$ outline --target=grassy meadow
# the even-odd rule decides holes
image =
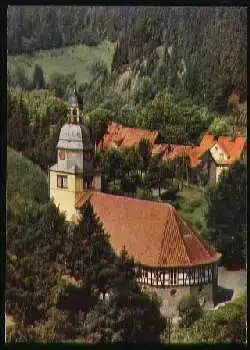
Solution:
[[[8,56],[8,67],[10,70],[15,69],[16,65],[21,65],[24,70],[26,71],[28,78],[32,78],[35,65],[37,64],[41,66],[44,72],[45,80],[48,81],[51,74],[55,73],[66,74],[71,74],[75,73],[76,79],[78,84],[89,82],[92,76],[91,75],[90,68],[93,63],[99,60],[103,61],[110,70],[115,47],[115,43],[105,41],[97,46],[91,47],[84,45],[79,45],[63,48],[50,50],[40,51],[32,56]]]
[[[178,214],[182,216],[184,220],[192,226],[198,231],[202,231],[206,227],[205,218],[206,204],[205,195],[203,189],[199,187],[195,186],[189,186],[191,187],[186,187],[178,193],[178,201],[177,199],[178,207]]]

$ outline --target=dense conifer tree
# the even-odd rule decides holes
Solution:
[[[24,205],[22,215],[19,221],[14,226],[13,221],[7,235],[6,290],[6,309],[7,313],[13,315],[18,324],[30,325],[47,319],[48,310],[56,304],[60,289],[59,283],[64,269],[64,255],[63,250],[66,233],[66,227],[63,215],[59,214],[58,208],[52,203],[45,204],[41,206],[30,200]]]
[[[34,69],[33,78],[33,82],[32,84],[34,89],[44,89],[45,87],[45,82],[42,68],[38,65],[36,64]]]
[[[246,260],[246,193],[246,185],[247,179],[246,170],[246,166],[238,161],[233,164],[229,170],[222,173],[220,178],[218,184],[208,190],[207,195],[208,207],[207,218],[208,238],[212,241],[219,251],[223,254],[222,259],[225,264],[240,264],[244,265]]]
[[[71,249],[67,259],[69,269],[72,276],[83,281],[85,287],[88,291],[90,295],[96,291],[100,293],[106,290],[110,284],[109,273],[112,273],[112,264],[113,266],[115,256],[108,240],[108,235],[105,233],[99,220],[95,215],[91,204],[88,200],[83,207],[79,224],[72,226],[72,230],[70,234],[71,244]],[[106,279],[104,277],[104,270],[107,272]]]

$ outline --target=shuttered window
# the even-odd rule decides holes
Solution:
[[[67,189],[68,187],[68,180],[67,176],[58,175],[57,178],[57,187],[59,188],[63,188]]]

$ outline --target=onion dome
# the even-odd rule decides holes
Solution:
[[[86,150],[92,149],[94,148],[92,143],[91,140],[88,128],[85,125],[81,124],[74,124],[66,123],[62,128],[60,132],[59,140],[57,146],[57,148],[69,150]]]

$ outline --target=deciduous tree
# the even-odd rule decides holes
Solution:
[[[89,127],[93,142],[97,144],[101,139],[105,133],[109,122],[112,120],[112,114],[109,110],[101,108],[97,108],[88,113],[88,127]]]

